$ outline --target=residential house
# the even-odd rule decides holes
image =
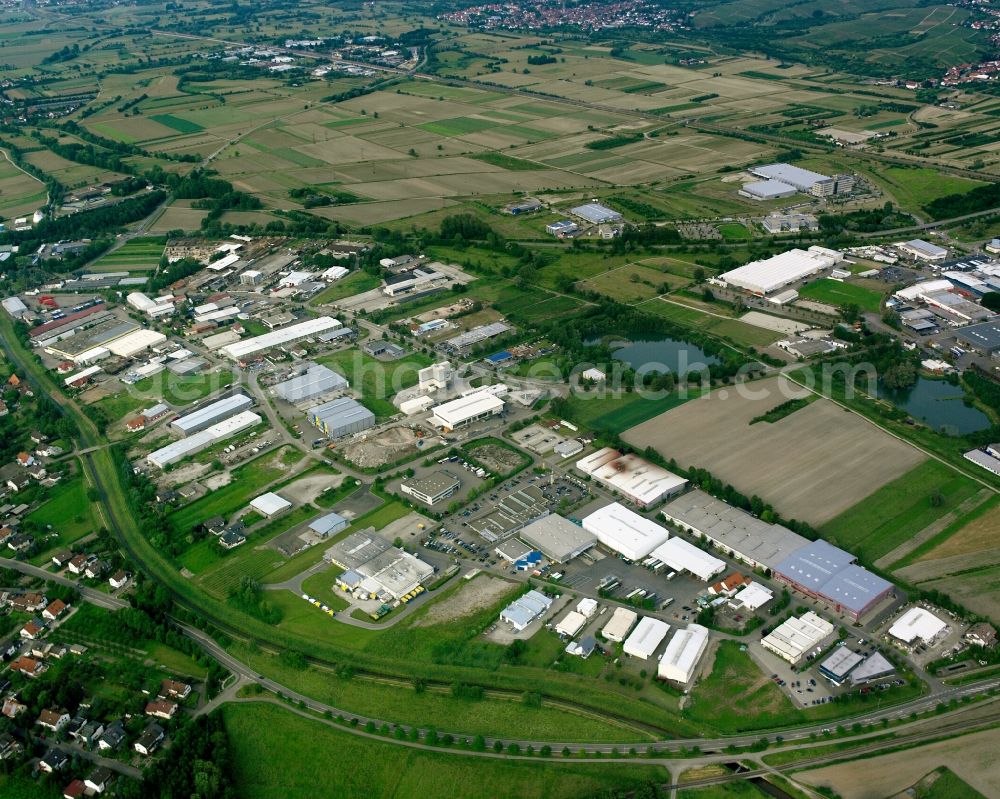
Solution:
[[[0,479],[11,491],[15,493],[24,489],[30,484],[30,477],[21,469],[17,465],[12,463],[0,467]]]
[[[86,795],[86,786],[84,782],[78,779],[74,779],[63,791],[63,799],[80,799]]]
[[[102,723],[98,721],[87,721],[78,729],[74,737],[77,741],[88,748],[92,748],[97,742],[104,732],[104,727]]]
[[[114,778],[114,772],[103,766],[99,766],[85,779],[85,784],[88,789],[93,792],[99,794],[104,792]]]
[[[60,550],[51,557],[51,560],[54,566],[59,569],[63,568],[74,556],[70,550]]]
[[[34,539],[31,535],[18,533],[14,535],[7,540],[7,547],[16,552],[23,552],[31,548],[34,543]]]
[[[87,566],[96,557],[93,555],[82,553],[76,555],[69,561],[68,568],[71,573],[78,575],[83,574]]]
[[[159,693],[157,698],[166,698],[178,701],[183,701],[189,696],[192,690],[191,685],[167,679],[162,681]]]
[[[129,582],[131,575],[123,570],[119,570],[112,575],[109,579],[109,583],[112,589],[117,590],[121,589]]]
[[[102,560],[95,560],[87,565],[84,571],[85,576],[90,579],[99,579],[108,570],[108,564]]]
[[[11,670],[31,678],[37,677],[46,670],[46,665],[41,661],[31,657],[24,656],[20,656],[12,662],[10,666]]]
[[[4,661],[8,660],[15,655],[19,648],[20,644],[19,640],[13,636],[0,641],[0,660]]]
[[[14,758],[19,756],[23,751],[23,747],[21,743],[9,733],[2,733],[0,736],[0,761]]]
[[[56,749],[50,749],[39,761],[38,766],[40,770],[46,773],[54,773],[62,770],[69,764],[69,758],[63,751]]]
[[[21,594],[15,595],[10,598],[10,603],[13,609],[21,612],[32,613],[40,611],[47,606],[48,602],[45,596],[36,592],[29,592]]]
[[[997,632],[993,626],[985,622],[980,622],[970,626],[966,632],[964,637],[971,644],[982,647],[993,647],[997,642]]]
[[[0,712],[7,718],[14,718],[27,709],[27,706],[19,701],[14,697],[7,697],[4,701],[2,708],[0,708]]]
[[[44,709],[40,714],[37,720],[37,724],[54,732],[58,732],[70,723],[71,717],[64,711],[56,709]]]
[[[731,597],[740,589],[746,585],[749,585],[752,581],[749,577],[733,572],[722,580],[712,585],[707,591],[713,595]]]
[[[17,464],[22,467],[27,467],[35,465],[36,462],[33,456],[29,452],[22,451],[17,454],[15,459]]]
[[[42,612],[42,617],[50,621],[53,621],[59,618],[69,607],[66,603],[59,599],[56,599],[47,606]]]
[[[166,736],[163,730],[158,724],[152,723],[144,732],[137,741],[133,745],[135,751],[143,755],[150,755],[158,749]]]
[[[127,737],[122,720],[116,720],[108,725],[97,741],[98,748],[102,751],[113,751],[119,748],[124,742]]]
[[[214,516],[203,522],[203,527],[209,532],[214,535],[220,535],[225,531],[226,525],[226,520],[220,516]]]
[[[36,640],[42,633],[45,629],[43,625],[33,620],[26,623],[21,629],[19,635],[26,640]]]
[[[145,714],[148,716],[153,716],[161,719],[168,720],[172,718],[176,714],[178,707],[176,703],[166,700],[155,700],[148,703],[145,708]]]

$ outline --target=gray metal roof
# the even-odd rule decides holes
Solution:
[[[312,521],[309,525],[310,529],[322,535],[329,533],[332,530],[340,529],[348,524],[348,520],[333,511]]]
[[[990,351],[1000,349],[1000,323],[994,322],[987,322],[959,329],[956,333],[958,339],[974,347]]]
[[[669,518],[683,526],[694,530],[746,558],[772,569],[781,561],[800,548],[807,544],[808,540],[781,525],[769,524],[702,491],[695,489],[664,505],[662,512]]]
[[[800,585],[817,592],[832,578],[856,560],[853,555],[823,540],[815,540],[801,547],[777,564],[775,571]]]
[[[321,364],[310,364],[306,372],[274,386],[274,394],[292,403],[312,398],[327,393],[348,388],[348,381],[338,373]]]

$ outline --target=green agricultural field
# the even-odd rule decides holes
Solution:
[[[618,434],[658,415],[681,405],[697,395],[697,390],[692,390],[687,397],[674,393],[659,399],[645,399],[634,393],[627,393],[620,396],[612,396],[602,397],[598,394],[574,393],[567,400],[567,410],[565,415],[575,422],[599,432]]]
[[[719,232],[726,241],[738,241],[749,240],[751,237],[751,231],[745,226],[738,223],[725,223],[718,226]]]
[[[191,376],[179,376],[167,371],[142,380],[130,387],[130,392],[138,394],[143,402],[161,399],[176,407],[184,406],[198,401],[230,385],[235,377],[231,371],[220,370]]]
[[[924,168],[887,167],[879,170],[876,174],[885,183],[886,187],[904,209],[917,212],[929,202],[949,194],[964,193],[979,186],[986,185],[982,182],[944,174],[933,169]]]
[[[258,493],[265,486],[281,477],[284,471],[280,466],[274,464],[274,452],[269,452],[235,469],[230,483],[171,513],[171,519],[179,529],[189,531],[206,519],[217,515],[228,516],[244,505]]]
[[[361,270],[357,270],[349,275],[334,283],[318,295],[313,302],[317,305],[334,302],[338,300],[353,296],[379,287],[381,280],[377,277]]]
[[[919,791],[917,795],[920,799],[987,799],[984,795],[975,789],[947,767],[942,766],[930,787]]]
[[[445,119],[419,125],[420,128],[429,132],[448,137],[456,137],[473,133],[495,129],[499,126],[495,120],[483,119],[468,117],[457,117],[459,118]]]
[[[642,741],[651,740],[647,731],[595,715],[583,715],[563,707],[545,704],[540,707],[528,706],[517,695],[504,698],[489,696],[479,699],[453,697],[448,689],[434,688],[417,692],[409,682],[389,683],[358,678],[336,677],[327,670],[312,666],[305,669],[294,669],[283,664],[280,657],[238,646],[229,649],[232,653],[258,671],[303,694],[351,712],[383,718],[406,724],[423,724],[425,719],[448,719],[450,728],[470,734],[528,737],[535,740],[552,740],[608,742],[627,740]],[[324,620],[329,616],[295,596],[300,606]],[[323,596],[306,586],[309,593],[324,601]]]
[[[855,305],[863,311],[876,313],[880,310],[882,295],[874,290],[853,284],[830,279],[822,279],[804,286],[798,291],[801,297],[840,307]]]
[[[42,550],[34,560],[40,562],[44,561],[54,550],[67,547],[86,535],[96,532],[102,523],[97,513],[97,507],[87,498],[87,486],[77,463],[77,475],[60,483],[52,491],[53,497],[25,517],[28,521],[58,534],[58,539],[46,539],[42,546]]]
[[[181,133],[186,134],[197,133],[203,131],[204,127],[190,120],[170,114],[157,114],[150,117],[154,120]]]
[[[687,713],[694,720],[716,728],[725,733],[734,734],[775,727],[789,726],[803,721],[804,717],[777,685],[768,678],[746,653],[740,651],[740,643],[733,641],[720,641],[711,675],[700,682],[692,691]],[[741,712],[733,713],[731,708],[739,708]]]
[[[316,360],[343,374],[354,388],[360,388],[363,398],[367,400],[388,400],[402,389],[417,385],[419,369],[430,365],[434,361],[428,356],[420,352],[411,353],[396,361],[380,361],[356,349],[346,349],[321,357]]]
[[[158,267],[165,248],[165,239],[161,237],[141,237],[130,240],[119,248],[102,256],[93,266],[93,271],[139,271],[154,270]]]
[[[871,562],[888,553],[955,508],[975,494],[980,487],[970,479],[957,473],[937,460],[929,459],[864,499],[820,528],[821,535],[865,560]],[[932,497],[940,491],[941,504],[935,505]]]
[[[484,785],[502,786],[502,794],[527,799],[577,799],[605,789],[631,790],[648,781],[669,781],[669,775],[663,767],[642,765],[617,766],[610,764],[561,764],[556,762],[506,762],[407,749],[388,743],[360,739],[327,725],[320,720],[299,717],[286,709],[264,704],[226,705],[223,712],[233,757],[236,780],[247,799],[313,799],[329,790],[331,777],[326,769],[287,769],[277,764],[302,761],[319,763],[336,762],[352,765],[337,771],[336,782],[340,796],[371,795],[391,799],[420,796],[426,799],[482,799]]]

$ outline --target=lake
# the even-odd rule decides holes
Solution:
[[[700,371],[710,365],[720,363],[717,358],[705,352],[699,347],[688,342],[666,338],[661,339],[616,342],[612,344],[614,358],[628,364],[638,372],[642,373],[652,371],[664,372],[668,370],[676,375],[683,375],[693,370]]]
[[[962,435],[985,429],[990,426],[990,419],[978,408],[966,405],[963,401],[964,393],[961,387],[944,381],[918,377],[916,384],[912,388],[892,391],[880,387],[878,392],[879,396],[892,402],[915,418],[932,428],[948,435]]]

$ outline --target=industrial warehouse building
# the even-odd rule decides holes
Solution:
[[[617,450],[606,447],[576,462],[576,468],[609,489],[617,492],[642,508],[651,507],[660,501],[682,492],[688,481],[633,454],[623,455]]]
[[[709,554],[681,538],[673,537],[654,548],[650,555],[676,571],[686,571],[704,581],[708,580],[724,571],[727,566],[724,561]]]
[[[843,612],[857,621],[895,590],[893,584],[857,565],[855,556],[822,540],[816,540],[803,546],[781,561],[773,570],[775,577],[809,596],[829,602],[837,612]]]
[[[375,415],[369,410],[352,398],[346,397],[341,397],[311,408],[308,412],[309,421],[327,437],[333,439],[358,433],[371,428],[375,425]]]
[[[519,537],[531,546],[540,551],[552,562],[564,563],[576,557],[597,544],[597,538],[595,534],[575,524],[556,514],[549,514],[529,524],[520,531]]]
[[[787,198],[798,193],[798,189],[786,183],[776,180],[766,180],[747,183],[742,186],[738,193],[743,196],[757,200],[770,200]]]
[[[453,495],[461,486],[461,481],[452,472],[442,469],[424,477],[404,479],[400,485],[400,489],[403,493],[431,506]]]
[[[592,224],[605,224],[622,221],[622,214],[599,203],[586,203],[586,204],[569,209],[569,213]]]
[[[1000,323],[994,322],[985,322],[961,328],[956,332],[956,337],[961,344],[985,355],[993,355],[1000,352]]]
[[[709,630],[699,624],[689,624],[686,629],[676,631],[660,659],[657,672],[658,678],[682,684],[690,683],[700,660],[709,642]]]
[[[617,607],[611,618],[601,631],[602,636],[609,641],[618,642],[623,642],[638,619],[637,613],[624,607]]]
[[[638,561],[646,557],[657,547],[665,542],[670,535],[666,529],[617,503],[613,503],[593,512],[583,519],[583,528],[596,536],[599,543],[630,561]]]
[[[398,600],[417,590],[434,572],[434,568],[417,557],[391,545],[388,541],[376,534],[373,527],[348,536],[324,552],[324,559],[348,570],[337,579],[341,585],[350,587],[355,595],[378,599],[384,602]]]
[[[147,463],[161,469],[184,458],[195,454],[218,442],[222,441],[259,424],[263,420],[260,416],[250,411],[244,411],[152,452],[147,457]]]
[[[324,538],[346,529],[350,524],[349,520],[334,512],[330,512],[321,516],[309,523],[309,530]]]
[[[773,597],[773,591],[767,587],[755,581],[753,581],[737,593],[730,602],[730,606],[736,609],[744,609],[750,612],[754,612],[769,602]]]
[[[930,262],[938,262],[947,259],[949,253],[947,249],[921,239],[914,239],[897,245],[897,249],[905,253],[915,259]]]
[[[810,610],[801,617],[788,619],[761,640],[762,646],[793,665],[797,664],[812,650],[821,648],[824,642],[832,636],[835,630],[834,625],[823,619]]]
[[[850,676],[851,683],[855,686],[863,684],[892,675],[895,671],[895,666],[879,652],[875,652],[854,669]]]
[[[223,347],[218,351],[226,357],[239,361],[277,347],[293,344],[342,326],[339,321],[328,316],[324,316],[303,321],[266,334],[243,340]]]
[[[288,510],[292,507],[292,503],[286,500],[277,494],[272,492],[269,492],[257,497],[250,502],[250,507],[255,511],[259,513],[266,518],[271,518],[280,514]]]
[[[530,590],[502,610],[500,614],[500,620],[509,624],[518,632],[523,631],[534,621],[542,616],[552,604],[552,599],[535,590]]]
[[[648,616],[641,618],[638,624],[623,644],[623,653],[644,660],[650,658],[668,634],[669,630],[669,625],[661,620]]]
[[[333,392],[347,389],[349,385],[347,380],[343,376],[323,365],[310,363],[306,371],[293,378],[275,385],[272,390],[275,395],[291,403],[295,403],[312,399]]]
[[[759,296],[765,296],[798,281],[833,267],[844,260],[841,252],[813,245],[808,250],[794,249],[759,261],[755,261],[722,274],[718,278],[729,286],[740,288]]]
[[[852,651],[846,646],[841,646],[819,665],[819,672],[834,684],[839,686],[846,680],[851,671],[864,660],[863,656]]]
[[[855,180],[853,175],[838,175],[831,177],[785,163],[776,163],[748,169],[749,173],[770,183],[778,183],[790,187],[795,191],[821,197],[848,193],[853,190]]]
[[[125,358],[131,357],[167,341],[167,336],[157,331],[141,328],[106,344],[107,349],[114,355]]]
[[[664,517],[685,531],[697,537],[706,538],[739,560],[755,568],[771,569],[793,552],[810,542],[782,525],[769,524],[700,490],[695,489],[670,502],[661,509]]]
[[[555,630],[559,635],[567,637],[573,637],[582,630],[588,620],[585,615],[576,610],[572,610],[556,623]]]
[[[921,607],[912,607],[896,620],[888,631],[891,636],[903,643],[909,645],[916,643],[929,644],[938,638],[948,628],[948,624],[929,611]]]
[[[445,430],[453,430],[464,425],[483,419],[498,415],[503,412],[505,405],[504,401],[491,393],[478,391],[472,394],[435,406],[432,410],[431,423]]]
[[[253,407],[254,403],[251,398],[241,393],[233,395],[210,403],[192,412],[172,421],[169,426],[174,430],[186,436],[202,431],[226,419]]]

